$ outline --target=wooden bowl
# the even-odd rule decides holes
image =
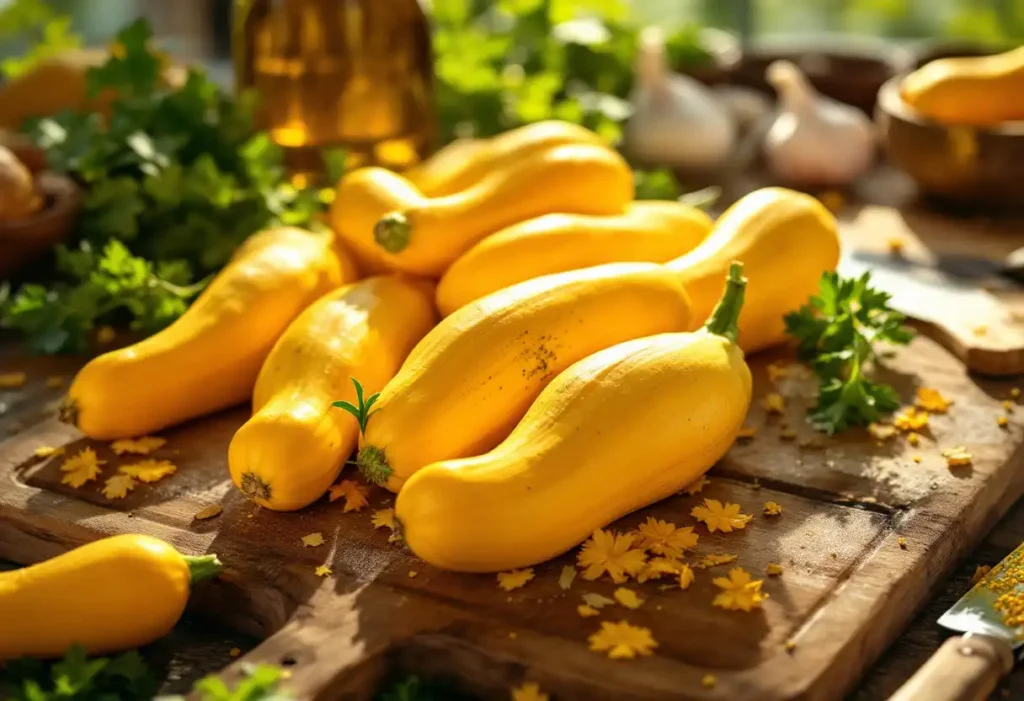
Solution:
[[[876,117],[885,149],[891,163],[914,179],[922,193],[947,201],[951,204],[1003,208],[1017,208],[1024,204],[1024,122],[1009,122],[990,128],[941,124],[925,117],[904,102],[898,91],[903,75],[888,80],[880,90]]]
[[[18,221],[0,222],[0,278],[7,278],[20,266],[67,239],[71,232],[81,206],[82,194],[77,184],[68,177],[50,172],[43,172],[37,176],[36,183],[45,200],[44,208],[34,215]]]

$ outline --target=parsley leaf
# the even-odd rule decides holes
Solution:
[[[51,664],[35,659],[20,659],[6,663],[0,670],[0,698],[16,701],[110,701],[153,698],[158,686],[156,679],[138,651],[131,651],[109,658],[88,658],[83,647],[76,645],[68,649],[62,659]]]
[[[814,428],[829,434],[842,431],[852,425],[864,425],[876,421],[899,406],[899,398],[893,387],[868,380],[867,373],[880,356],[878,344],[905,345],[913,338],[913,332],[904,326],[905,316],[887,307],[890,295],[870,287],[870,274],[866,273],[859,278],[844,279],[834,272],[826,272],[820,280],[818,293],[797,311],[785,316],[787,332],[798,341],[798,355],[815,370],[820,382],[817,404],[807,417]]]
[[[146,21],[138,20],[120,30],[108,61],[86,73],[88,91],[117,91],[108,121],[99,115],[69,112],[29,122],[24,128],[45,151],[51,168],[81,182],[87,194],[71,242],[55,251],[56,278],[22,284],[0,306],[0,326],[21,331],[30,349],[43,353],[87,351],[90,332],[100,324],[126,325],[151,334],[182,314],[210,276],[224,266],[238,246],[252,233],[277,224],[315,227],[327,200],[317,188],[298,189],[287,182],[281,149],[254,128],[252,95],[226,96],[200,69],[190,69],[182,85],[167,86],[162,75],[166,59],[149,49],[152,33]]]

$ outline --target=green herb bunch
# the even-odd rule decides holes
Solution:
[[[821,277],[818,293],[797,311],[785,316],[787,332],[799,342],[798,351],[800,357],[811,365],[819,379],[818,401],[808,418],[813,427],[829,434],[840,432],[852,425],[864,425],[876,421],[899,406],[899,398],[894,388],[886,384],[871,381],[868,376],[873,364],[881,355],[879,347],[908,344],[914,333],[903,325],[906,317],[888,307],[890,296],[869,286],[870,273],[854,279],[843,279],[835,272],[827,272]]]
[[[179,316],[210,275],[223,266],[241,242],[258,230],[276,224],[308,226],[323,209],[322,196],[315,190],[299,190],[286,182],[281,153],[268,136],[253,129],[253,96],[232,97],[224,94],[200,69],[191,68],[180,87],[169,87],[164,79],[165,60],[150,48],[151,29],[140,19],[118,33],[110,59],[87,73],[88,93],[116,92],[108,120],[99,114],[69,112],[26,124],[26,130],[46,152],[51,169],[69,175],[83,185],[86,195],[72,243],[56,250],[57,279],[43,284],[24,284],[3,305],[0,324],[23,332],[31,349],[46,353],[85,350],[90,332],[97,324],[126,323],[142,332],[154,332]]]

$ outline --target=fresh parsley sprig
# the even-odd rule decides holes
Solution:
[[[349,413],[357,420],[361,433],[365,434],[366,425],[370,417],[373,413],[372,408],[380,396],[380,393],[375,393],[364,399],[364,390],[360,382],[355,378],[351,378],[355,389],[357,401],[356,405],[344,400],[336,401],[332,403],[332,407],[340,408]]]
[[[819,378],[819,400],[807,418],[815,428],[829,434],[840,432],[853,425],[864,425],[876,421],[899,406],[899,399],[895,389],[888,385],[870,380],[868,376],[884,345],[904,345],[913,338],[913,332],[904,325],[906,317],[888,307],[890,295],[870,287],[870,272],[854,279],[844,279],[834,272],[827,272],[821,277],[818,293],[797,311],[785,316],[786,331],[799,342],[798,351],[800,358],[809,363]]]

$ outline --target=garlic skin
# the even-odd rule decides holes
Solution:
[[[703,85],[690,77],[673,73],[668,65],[662,32],[657,27],[648,27],[641,33],[634,88],[630,97],[633,113],[624,130],[624,150],[631,158],[649,164],[698,169],[708,169],[723,165],[731,156],[736,140],[736,124],[728,109]]]
[[[818,94],[798,67],[789,61],[775,61],[767,67],[766,78],[779,95],[779,110],[765,136],[763,150],[768,166],[777,177],[788,184],[841,187],[850,184],[870,168],[875,156],[875,134],[870,120],[858,109]]]

